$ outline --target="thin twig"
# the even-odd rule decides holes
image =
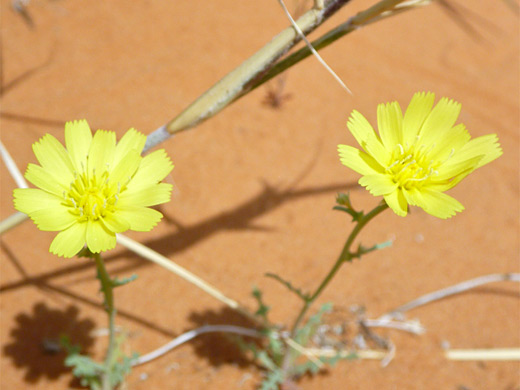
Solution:
[[[254,329],[247,328],[230,325],[206,325],[182,334],[161,347],[151,352],[140,357],[132,363],[132,366],[142,365],[163,355],[182,344],[187,342],[203,334],[216,332],[223,333],[231,333],[249,337],[260,338],[266,337],[262,333]]]
[[[253,80],[270,68],[276,61],[302,39],[291,25],[274,37],[271,41],[236,68],[225,76],[166,125],[155,130],[161,135],[158,137],[152,136],[148,138],[144,151],[158,144],[152,143],[158,140],[164,141],[165,130],[171,135],[193,127],[216,114],[231,103],[240,94],[249,89]],[[308,11],[298,19],[297,23],[301,30],[306,33],[311,32],[346,4],[350,0],[330,0],[323,9],[312,9]]]
[[[368,328],[373,328],[377,327],[388,328],[407,332],[412,333],[418,335],[425,333],[425,328],[417,321],[393,321],[384,317],[383,319],[369,319],[359,320]]]
[[[317,358],[317,354],[313,353],[313,352],[297,343],[296,341],[291,338],[286,338],[285,340],[288,346],[305,356],[317,366],[317,367],[322,368],[323,366],[323,362],[322,362]]]
[[[20,212],[16,212],[8,217],[1,221],[0,222],[0,235],[17,226],[28,219],[28,216],[25,214]]]
[[[125,247],[129,250],[155,263],[174,273],[182,278],[198,287],[229,307],[239,312],[248,318],[258,323],[260,322],[259,318],[250,312],[233,299],[227,297],[220,291],[189,271],[155,251],[121,234],[117,234],[117,242]]]
[[[25,179],[21,173],[17,165],[12,157],[1,141],[0,142],[0,154],[10,174],[14,180],[18,188],[28,188],[28,185]],[[17,212],[11,215],[0,222],[0,235],[9,230],[15,227],[29,218],[25,213]]]
[[[330,67],[312,46],[300,28],[297,24],[292,17],[285,4],[283,0],[278,0],[284,12],[294,28],[312,53],[320,63],[335,79],[348,93],[352,95],[351,91],[345,84],[341,79]],[[315,7],[319,9],[319,7],[323,8],[323,3]]]
[[[9,172],[13,178],[18,188],[28,188],[28,185],[22,174],[6,148],[0,140],[0,153],[3,160]]]
[[[511,281],[520,282],[520,273],[506,273],[504,274],[492,274],[483,276],[456,284],[452,286],[424,295],[393,310],[383,315],[378,319],[388,319],[400,317],[403,313],[434,301],[442,299],[451,295],[458,294],[463,292],[480,286],[488,283],[506,281]]]
[[[520,361],[520,348],[497,348],[495,349],[450,349],[445,352],[445,357],[450,360],[469,360],[473,361],[478,360],[511,361],[513,360]]]
[[[342,358],[354,357],[362,359],[373,359],[380,360],[387,356],[387,352],[378,350],[364,350],[342,351],[331,348],[322,349],[320,348],[306,348],[305,350],[309,353],[311,353],[316,356],[325,357],[333,357],[338,356]]]
[[[340,38],[362,27],[385,18],[396,15],[404,11],[410,10],[429,3],[427,0],[418,0],[411,2],[400,0],[382,0],[365,10],[348,19],[347,21],[330,30],[319,38],[310,43],[315,50],[320,50],[334,42]],[[279,61],[262,75],[262,77],[254,81],[251,88],[237,96],[236,101],[247,93],[255,89],[264,83],[270,80],[287,69],[306,58],[312,54],[308,47],[305,46],[294,53]]]

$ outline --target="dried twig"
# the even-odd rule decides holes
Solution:
[[[203,334],[219,332],[220,333],[230,333],[257,338],[262,338],[265,336],[257,330],[253,329],[230,325],[206,325],[182,334],[161,347],[153,351],[138,358],[132,365],[133,366],[141,365],[157,358],[165,354],[175,348]]]
[[[513,360],[520,361],[520,348],[498,348],[496,349],[450,349],[445,352],[445,357],[450,360],[482,360],[509,361]]]
[[[323,59],[313,47],[304,34],[296,22],[295,22],[287,8],[283,0],[278,0],[284,12],[294,28],[297,32],[300,37],[305,43],[311,52],[325,69],[332,75],[335,79],[348,93],[352,94],[351,90],[349,89],[341,79],[330,67]],[[321,9],[324,7],[323,0],[320,5],[316,4],[316,8]]]
[[[129,250],[153,262],[174,273],[182,278],[198,287],[218,300],[226,305],[242,314],[256,323],[260,323],[260,319],[234,300],[226,296],[219,290],[184,268],[155,251],[121,234],[117,234],[117,242],[125,247]]]
[[[383,318],[384,319],[367,319],[361,320],[366,328],[388,328],[407,332],[412,333],[418,335],[425,333],[425,328],[417,321],[393,321],[389,319]]]
[[[8,151],[0,140],[0,153],[3,160],[10,174],[14,180],[18,188],[28,188],[28,184],[21,173],[18,167],[12,158]]]
[[[492,274],[483,276],[456,284],[452,286],[422,296],[395,309],[380,317],[379,319],[390,319],[402,317],[403,313],[434,301],[439,300],[452,295],[461,293],[466,291],[492,282],[511,281],[520,282],[520,273],[506,273],[504,274]]]

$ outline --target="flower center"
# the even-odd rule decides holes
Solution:
[[[418,145],[415,143],[411,146],[398,144],[392,154],[391,162],[386,169],[387,174],[391,176],[393,181],[401,188],[408,189],[420,187],[427,183],[430,178],[438,173],[436,170],[439,164],[429,157],[430,152],[434,147],[434,145],[428,148],[424,145]]]
[[[94,171],[90,176],[87,171],[80,174],[75,173],[75,180],[71,183],[69,191],[64,193],[64,199],[67,206],[69,206],[71,212],[76,215],[79,221],[96,220],[104,217],[109,213],[113,212],[118,201],[121,188],[119,182],[117,187],[109,185],[109,175],[108,171],[104,171],[102,175],[97,175]]]

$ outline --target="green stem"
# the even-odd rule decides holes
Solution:
[[[383,211],[389,207],[385,202],[382,202],[367,214],[360,217],[357,221],[357,223],[347,239],[341,252],[335,264],[312,295],[306,299],[302,308],[291,329],[291,338],[294,339],[299,327],[309,308],[320,295],[336,274],[344,262],[349,262],[359,254],[351,251],[351,246],[365,225]],[[288,352],[284,359],[283,368],[286,372],[291,362],[291,353]]]
[[[109,331],[109,340],[104,366],[105,370],[102,376],[102,390],[112,390],[111,375],[112,366],[115,347],[115,317],[116,311],[114,305],[113,282],[109,276],[100,254],[96,253],[94,256],[97,268],[98,278],[101,283],[101,290],[104,295],[104,306],[109,318],[109,323],[108,327]]]

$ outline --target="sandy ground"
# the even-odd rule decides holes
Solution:
[[[405,106],[414,92],[427,89],[462,102],[461,120],[474,136],[497,132],[505,153],[500,159],[476,172],[450,192],[466,206],[465,212],[447,221],[438,220],[417,209],[404,219],[387,211],[362,234],[365,244],[393,239],[393,246],[345,266],[317,303],[334,302],[340,314],[353,305],[364,305],[368,317],[375,317],[421,295],[480,275],[519,271],[519,18],[507,1],[484,0],[479,2],[456,0],[457,9],[465,15],[465,24],[456,21],[439,3],[369,26],[348,36],[323,51],[322,55],[355,93],[349,97],[312,57],[289,71],[284,92],[290,95],[279,110],[262,105],[267,89],[260,88],[209,121],[162,144],[177,166],[168,180],[176,185],[172,202],[161,207],[166,220],[149,234],[129,234],[221,289],[226,294],[254,310],[251,288],[259,286],[271,307],[272,320],[287,325],[299,309],[299,301],[275,281],[263,275],[271,271],[310,291],[335,260],[351,227],[345,215],[332,210],[336,192],[350,190],[355,204],[368,209],[379,201],[356,185],[358,175],[338,163],[336,144],[355,142],[344,126],[352,108],[360,110],[374,123],[377,103],[396,100]],[[67,0],[32,0],[28,7],[30,22],[11,10],[10,0],[2,0],[1,27],[2,63],[1,139],[21,168],[35,161],[30,145],[46,132],[63,141],[63,125],[66,120],[86,118],[92,127],[114,130],[120,135],[131,126],[147,134],[172,118],[194,99],[288,24],[276,1],[138,1],[82,2]],[[90,353],[101,357],[107,339],[91,334],[106,325],[93,264],[85,260],[57,258],[47,252],[54,233],[42,233],[28,221],[2,236],[0,257],[1,338],[0,385],[2,389],[67,389],[74,385],[70,372],[62,368],[63,355],[43,353],[42,343],[66,331]],[[520,347],[520,297],[517,283],[496,283],[410,311],[428,330],[420,337],[392,331],[380,332],[397,346],[396,358],[385,369],[376,361],[340,362],[336,368],[300,381],[301,389],[388,389],[507,390],[520,389],[519,362],[455,362],[444,359],[442,343],[455,348]],[[107,254],[110,273],[123,277],[137,272],[138,280],[115,291],[119,324],[129,332],[128,349],[147,353],[180,333],[205,324],[246,324],[242,318],[205,293],[176,276],[119,248]],[[146,365],[136,368],[128,379],[127,389],[254,389],[262,372],[230,342],[221,336],[203,336]],[[10,196],[15,184],[1,165],[1,219],[14,212]],[[317,31],[324,32],[369,5],[369,1],[353,1]]]

